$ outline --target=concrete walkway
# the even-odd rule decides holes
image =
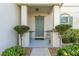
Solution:
[[[31,54],[31,56],[51,56],[49,51],[48,48],[33,48]]]

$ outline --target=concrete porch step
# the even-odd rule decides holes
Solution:
[[[47,39],[41,40],[39,40],[31,39],[31,43],[30,43],[29,47],[52,47],[48,40]]]

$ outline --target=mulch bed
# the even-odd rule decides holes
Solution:
[[[57,49],[59,48],[48,48],[51,55],[52,56],[56,56],[57,54]]]
[[[26,54],[26,56],[30,56],[32,49],[33,48],[25,48]]]

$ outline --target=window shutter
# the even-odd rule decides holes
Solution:
[[[60,15],[60,25],[61,23],[61,19],[62,19]]]
[[[73,16],[70,16],[69,19],[69,24],[72,25],[73,23]]]
[[[61,15],[60,18],[60,24],[62,24],[63,17]]]

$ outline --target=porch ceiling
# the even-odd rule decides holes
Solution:
[[[37,6],[28,6],[28,12],[31,13],[38,13],[36,12],[43,13],[49,13],[53,7],[51,6],[53,5],[49,6],[44,5],[46,6],[42,5],[44,6],[35,5]],[[38,9],[38,11],[35,10]]]

